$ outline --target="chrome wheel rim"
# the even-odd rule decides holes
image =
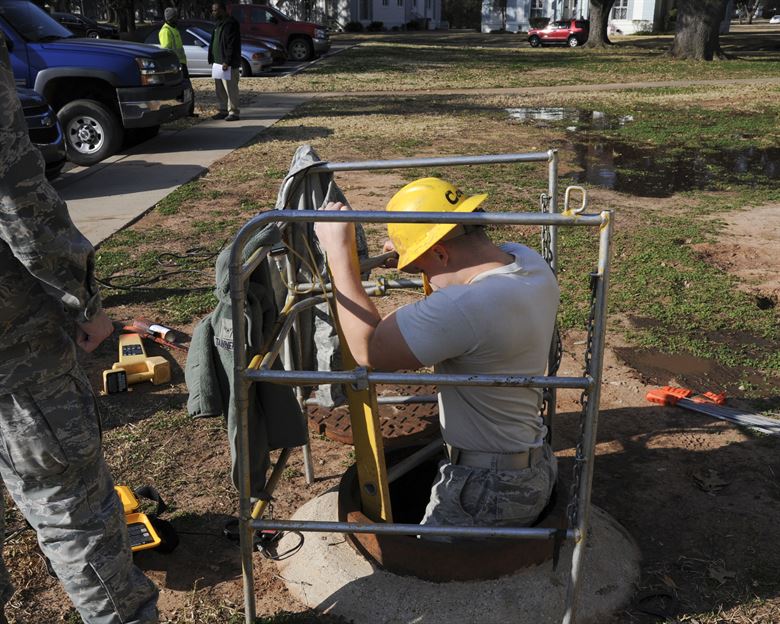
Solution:
[[[101,149],[105,142],[105,132],[101,124],[93,117],[86,115],[80,115],[69,122],[66,129],[66,135],[71,146],[78,152],[82,154],[90,155],[95,153]]]
[[[300,41],[293,42],[290,47],[290,54],[293,60],[300,61],[305,60],[308,55],[308,48],[304,41]]]

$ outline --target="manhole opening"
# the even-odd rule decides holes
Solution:
[[[432,458],[403,475],[390,484],[389,488],[394,521],[398,523],[418,524],[424,517],[424,513],[430,497],[431,487],[437,475],[439,462],[445,458],[443,450],[441,454]],[[388,467],[397,463],[418,449],[401,449],[387,454]]]
[[[449,543],[420,539],[413,535],[396,536],[392,535],[355,534],[348,537],[355,549],[378,566],[396,574],[412,576],[438,582],[494,579],[551,560],[553,553],[553,540],[511,539],[496,539],[462,540]],[[416,524],[422,520],[441,457],[434,457],[411,470],[390,485],[390,496],[394,522]],[[342,477],[339,490],[339,520],[363,523],[372,522],[362,513],[356,468],[352,465]],[[566,528],[566,496],[557,496],[534,526]],[[386,452],[387,465],[391,467],[421,447],[390,450]],[[557,492],[568,492],[568,487],[559,479]]]

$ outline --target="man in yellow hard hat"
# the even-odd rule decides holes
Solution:
[[[482,227],[451,224],[389,224],[388,231],[393,247],[398,253],[398,269],[422,273],[432,289],[430,296],[400,308],[383,319],[361,285],[356,258],[353,223],[318,223],[315,230],[332,272],[339,319],[350,349],[359,364],[381,370],[413,369],[432,365],[437,373],[544,375],[560,296],[555,276],[538,253],[520,244],[494,245]],[[545,440],[547,430],[540,415],[541,390],[532,388],[442,386],[439,395],[440,422],[450,461],[442,462],[422,524],[455,525],[532,525],[547,504],[557,477],[556,460]],[[424,178],[406,185],[390,200],[387,210],[405,212],[473,212],[487,199],[487,195],[466,196],[451,183],[435,178]],[[346,205],[329,203],[326,210],[351,210]]]

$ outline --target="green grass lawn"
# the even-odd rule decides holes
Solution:
[[[567,47],[530,48],[522,35],[484,35],[477,33],[430,33],[416,36],[364,36],[349,42],[357,45],[339,54],[316,63],[301,74],[282,78],[260,78],[242,81],[242,89],[257,91],[297,91],[316,92],[397,91],[431,89],[469,89],[548,86],[656,81],[777,77],[780,73],[780,52],[769,37],[759,34],[726,35],[723,39],[724,47],[737,55],[734,60],[718,62],[675,61],[664,55],[671,41],[671,37],[625,38],[606,50],[571,49]]]

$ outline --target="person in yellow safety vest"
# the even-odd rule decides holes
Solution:
[[[319,222],[314,228],[331,270],[338,316],[348,347],[359,365],[387,371],[433,366],[438,374],[545,375],[559,301],[559,289],[554,273],[537,252],[519,243],[494,244],[481,225],[389,223],[386,248],[398,252],[397,268],[422,274],[430,295],[382,317],[364,289],[357,262],[354,223]],[[535,522],[549,502],[557,477],[557,461],[546,439],[548,431],[541,416],[542,389],[519,387],[439,386],[439,418],[449,458],[441,463],[422,523],[436,525],[495,525],[528,526]],[[437,178],[422,178],[403,187],[389,202],[386,210],[405,212],[475,212],[488,195],[467,196],[451,183]],[[339,203],[327,203],[326,210],[352,210]]]
[[[181,37],[177,27],[178,17],[178,12],[176,8],[172,7],[167,7],[164,12],[164,18],[165,22],[159,32],[159,41],[161,47],[173,51],[177,56],[181,64],[185,79],[189,77],[187,66],[187,61]]]
[[[173,51],[177,56],[180,63],[184,79],[189,82],[189,74],[187,64],[187,60],[180,33],[177,27],[178,19],[178,10],[173,7],[169,7],[164,10],[164,18],[165,22],[161,28],[158,35],[161,47]],[[190,116],[196,116],[194,113],[194,92],[189,112]],[[189,89],[192,90],[191,82]]]

